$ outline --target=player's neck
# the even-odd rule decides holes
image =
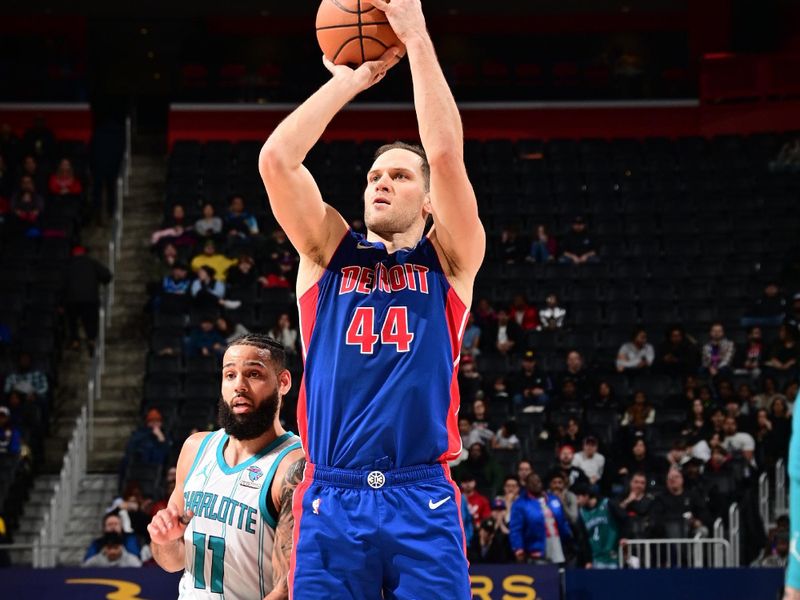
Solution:
[[[413,228],[404,232],[385,235],[368,230],[366,238],[370,243],[379,242],[383,243],[388,253],[391,254],[403,248],[412,248],[418,243],[422,236],[422,232],[416,228]]]
[[[257,454],[285,433],[286,433],[280,423],[275,423],[273,426],[257,438],[242,440],[235,438],[229,436],[228,440],[223,451],[226,463],[230,466],[235,466]]]

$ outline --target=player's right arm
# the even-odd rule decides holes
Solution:
[[[156,513],[148,526],[148,532],[151,538],[151,550],[154,558],[158,565],[168,572],[176,572],[183,569],[185,565],[185,552],[183,536],[189,521],[188,519],[182,520],[184,513],[184,483],[202,441],[211,432],[198,432],[189,437],[184,443],[177,463],[175,488],[169,500],[167,508],[161,510]]]
[[[277,220],[294,246],[302,256],[323,267],[327,264],[347,228],[347,224],[338,212],[324,202],[314,179],[302,163],[307,154],[319,139],[334,116],[357,94],[378,82],[399,59],[396,48],[390,48],[380,59],[364,63],[355,70],[345,66],[337,66],[325,60],[325,65],[332,73],[332,78],[288,116],[272,133],[262,148],[259,158],[259,170],[266,188],[272,210]]]

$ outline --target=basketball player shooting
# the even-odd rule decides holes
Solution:
[[[291,376],[285,365],[285,349],[264,335],[248,334],[233,341],[224,355],[219,413],[220,431],[195,433],[184,442],[177,465],[176,486],[166,509],[159,511],[148,526],[154,558],[161,567],[170,572],[185,570],[179,584],[179,599],[283,600],[288,597],[287,576],[291,556],[293,520],[291,501],[293,492],[302,475],[304,461],[298,438],[281,427],[278,417],[281,400],[291,387]]]
[[[471,597],[460,512],[460,495],[445,462],[459,454],[457,371],[460,347],[474,281],[485,252],[485,234],[478,216],[476,199],[463,162],[463,135],[458,109],[438,63],[419,0],[364,0],[383,12],[408,53],[422,148],[399,143],[381,147],[367,175],[364,194],[366,237],[354,232],[334,208],[324,202],[316,183],[302,162],[335,115],[356,95],[378,82],[400,57],[396,47],[354,69],[325,62],[333,77],[276,127],[262,149],[258,165],[275,215],[301,257],[297,286],[305,369],[298,405],[298,421],[307,461],[303,478],[294,495],[295,541],[289,585],[293,599],[467,599]],[[433,218],[432,230],[423,238],[427,217]]]

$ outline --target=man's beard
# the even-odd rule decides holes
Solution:
[[[249,413],[235,414],[223,398],[219,398],[218,409],[218,422],[228,435],[239,440],[250,440],[260,437],[272,426],[279,407],[280,400],[277,389],[272,394],[268,396]]]

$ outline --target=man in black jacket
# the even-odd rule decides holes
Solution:
[[[87,255],[87,249],[81,246],[75,246],[72,251],[72,256],[66,269],[64,287],[64,301],[68,322],[69,332],[72,348],[79,348],[78,321],[82,323],[86,337],[89,355],[93,357],[99,325],[100,285],[108,284],[112,278],[111,272],[102,264]]]

